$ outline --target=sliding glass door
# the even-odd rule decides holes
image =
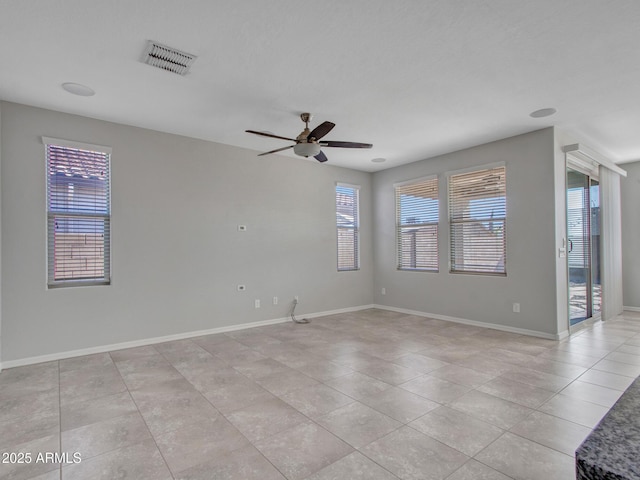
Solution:
[[[601,310],[602,297],[601,292],[600,231],[600,200],[599,183],[597,179],[590,175],[569,167],[567,171],[567,256],[569,280],[569,317],[571,326],[575,325],[584,320],[598,316]]]

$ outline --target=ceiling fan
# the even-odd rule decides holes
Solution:
[[[321,151],[321,147],[358,148],[372,148],[372,144],[340,141],[319,141],[335,127],[334,123],[326,121],[309,131],[309,122],[312,118],[311,113],[303,113],[299,116],[305,124],[305,128],[295,139],[280,136],[269,133],[252,130],[246,130],[246,132],[262,136],[295,142],[293,145],[277,149],[259,154],[258,156],[266,155],[282,151],[293,148],[295,154],[300,156],[307,157],[312,156],[320,162],[326,162],[328,159],[325,154]]]

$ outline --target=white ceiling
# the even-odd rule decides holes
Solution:
[[[243,133],[245,129],[263,130],[287,137],[296,136],[304,127],[297,115],[305,110],[314,113],[312,127],[327,119],[337,125],[325,139],[374,143],[373,150],[324,149],[330,163],[371,172],[552,125],[565,128],[617,162],[640,160],[640,0],[291,0],[55,0],[0,0],[0,99],[254,149],[256,153],[286,146],[286,142]],[[148,40],[154,40],[199,56],[187,77],[181,77],[139,62]],[[77,97],[61,89],[63,82],[83,83],[98,92],[92,97]],[[557,115],[540,119],[529,118],[529,112],[546,107],[557,107]],[[371,163],[376,156],[388,159],[385,163]]]

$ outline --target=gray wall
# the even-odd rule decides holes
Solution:
[[[2,128],[2,102],[0,102],[0,372],[2,369],[2,200],[2,192],[1,188],[2,182],[2,177],[1,173],[2,167],[2,138],[1,134]]]
[[[299,313],[326,311],[371,304],[373,300],[371,174],[294,158],[273,156],[257,158],[253,151],[10,103],[2,103],[1,145],[2,155],[2,362],[91,347],[285,317],[295,294],[300,297]],[[112,286],[46,289],[46,230],[45,161],[41,135],[112,147]],[[361,185],[361,271],[336,272],[335,181]],[[247,292],[236,292],[236,284],[246,284]],[[246,233],[237,232],[238,223],[248,225]],[[261,299],[262,308],[254,309],[254,299]],[[271,305],[274,295],[281,299],[277,306]]]
[[[625,178],[621,178],[622,228],[622,252],[623,274],[623,303],[625,307],[630,307],[634,309],[640,309],[640,250],[639,246],[640,242],[640,161],[631,163],[627,163],[621,166],[629,175]]]
[[[550,128],[375,173],[373,182],[374,200],[374,253],[375,303],[381,305],[482,322],[555,335],[562,331],[556,321],[556,297],[554,147],[554,130]],[[507,178],[507,277],[448,273],[448,246],[449,234],[446,221],[446,184],[444,173],[493,163],[505,161]],[[441,218],[439,231],[440,273],[401,271],[396,270],[394,183],[434,174],[440,175]],[[521,306],[521,313],[513,313],[513,305],[517,301]],[[381,288],[386,288],[386,295],[381,294]]]

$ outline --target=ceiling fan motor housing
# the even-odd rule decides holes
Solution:
[[[311,132],[308,128],[306,128],[296,137],[296,141],[299,143],[307,142],[308,138],[308,137]]]
[[[296,145],[293,146],[294,153],[299,156],[308,157],[317,155],[320,151],[321,147],[318,143],[308,138],[311,132],[308,127],[308,123],[311,119],[311,115],[307,113],[301,114],[301,118],[307,125],[304,130],[300,133],[296,139]]]

